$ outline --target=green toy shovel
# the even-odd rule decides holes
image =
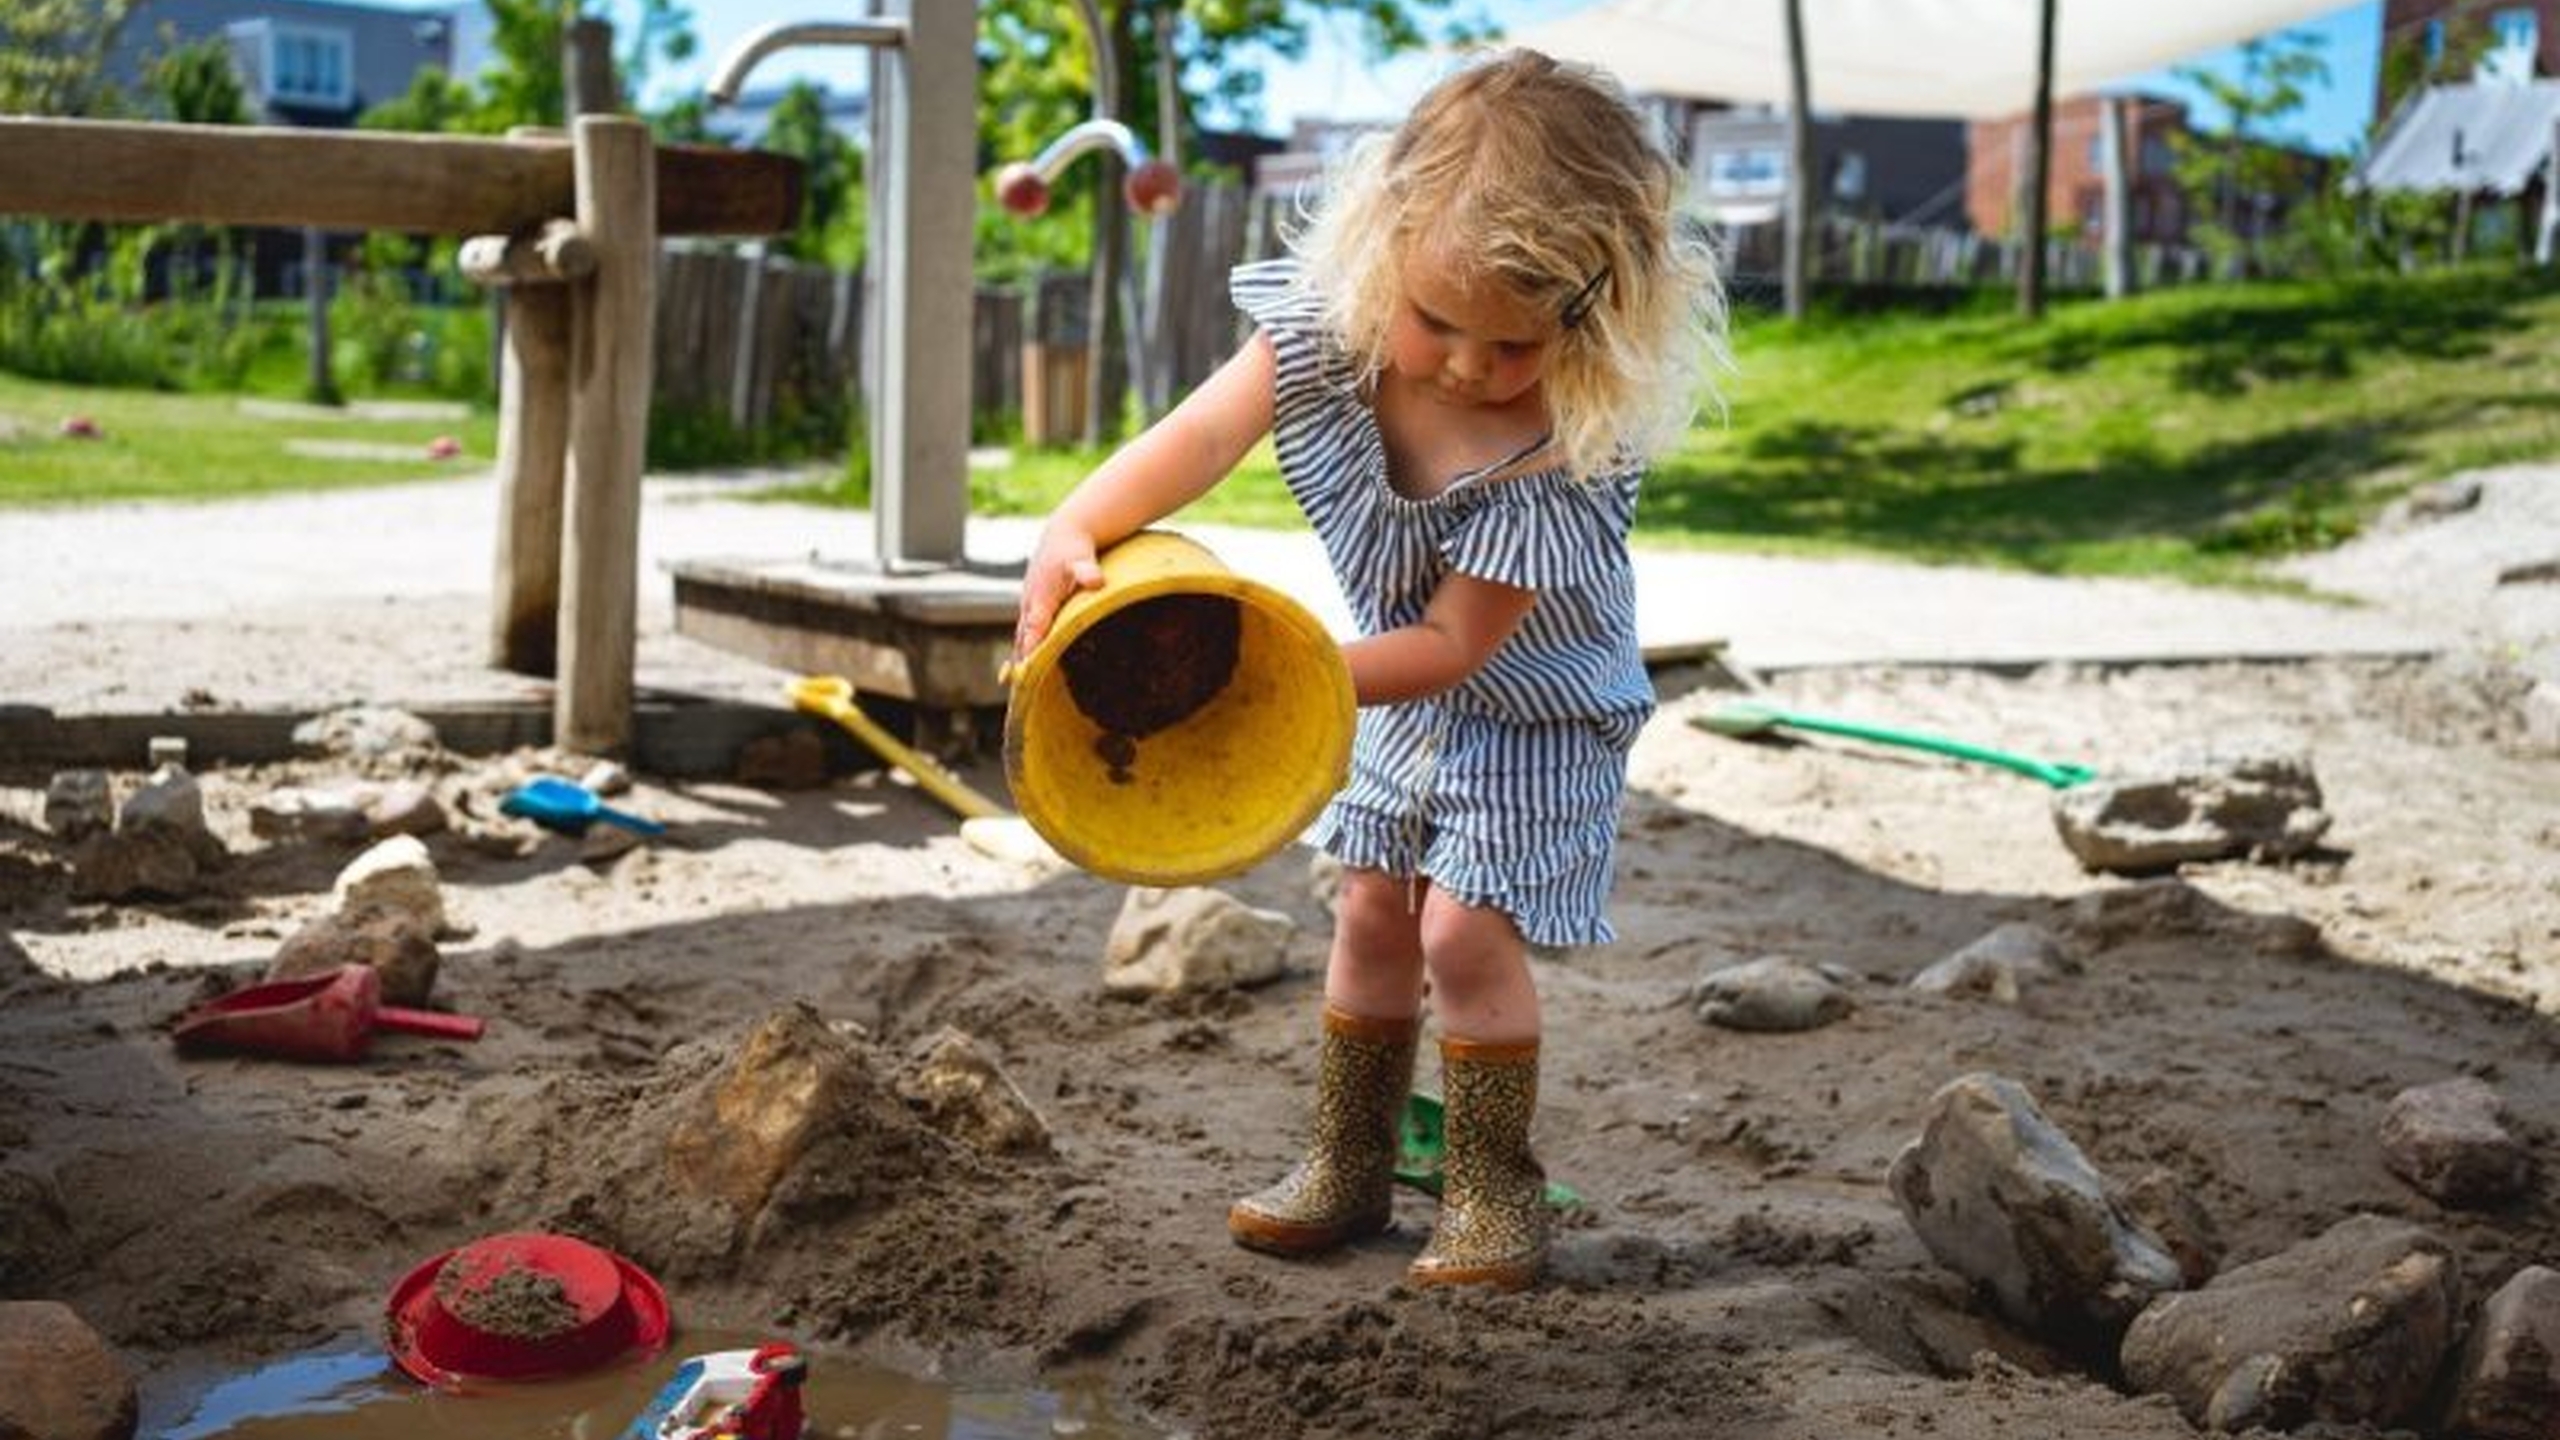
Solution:
[[[1394,1174],[1397,1181],[1436,1196],[1441,1193],[1444,1175],[1445,1125],[1442,1101],[1417,1092],[1409,1096],[1399,1127],[1399,1154]],[[1568,1210],[1584,1204],[1578,1193],[1560,1183],[1549,1181],[1544,1190],[1544,1204],[1554,1210]]]
[[[2096,773],[2091,767],[2074,763],[2042,761],[1930,734],[1903,731],[1783,709],[1749,701],[1735,701],[1691,719],[1690,724],[1709,732],[1734,737],[1751,737],[1782,727],[1837,735],[1879,743],[1907,747],[1996,766],[2036,779],[2056,789],[2066,789],[2090,781]]]

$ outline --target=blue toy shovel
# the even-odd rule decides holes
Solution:
[[[594,793],[578,783],[557,777],[536,777],[503,798],[500,804],[501,813],[531,820],[546,828],[570,835],[582,835],[599,820],[647,836],[664,834],[666,827],[658,822],[604,805]]]

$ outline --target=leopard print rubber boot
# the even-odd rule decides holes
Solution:
[[[1417,1285],[1482,1285],[1515,1290],[1534,1281],[1546,1254],[1545,1173],[1528,1145],[1538,1086],[1538,1042],[1484,1043],[1447,1036],[1441,1045],[1444,1071],[1445,1167],[1440,1212],[1427,1247],[1408,1269],[1408,1281]]]
[[[1419,1017],[1394,1020],[1360,1018],[1329,1005],[1324,1010],[1318,1086],[1307,1156],[1275,1185],[1237,1201],[1228,1213],[1231,1236],[1243,1247],[1293,1257],[1316,1254],[1389,1228],[1399,1123],[1410,1089],[1420,1024]]]

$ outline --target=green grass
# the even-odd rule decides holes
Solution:
[[[2181,289],[2115,303],[2076,301],[2027,326],[1998,304],[1962,306],[1954,314],[1829,316],[1799,326],[1759,317],[1736,334],[1737,372],[1723,378],[1726,418],[1703,420],[1649,478],[1637,528],[1644,543],[1984,564],[2067,574],[2144,574],[2223,584],[2261,584],[2260,560],[2343,541],[2392,497],[2426,480],[2476,466],[2560,456],[2560,285],[2541,275],[2486,269],[2424,276]],[[1018,450],[1008,467],[972,473],[972,502],[981,513],[1034,514],[1047,510],[1100,460],[1095,452]],[[1187,517],[1249,526],[1298,523],[1266,446]],[[795,491],[795,498],[863,503],[848,487]]]
[[[476,411],[459,420],[362,420],[326,415],[280,417],[251,413],[233,396],[84,387],[29,381],[0,373],[0,507],[147,500],[211,499],[264,493],[349,487],[462,474],[486,465],[494,446],[495,416]],[[295,454],[287,442],[317,440],[407,450],[407,459],[357,459]],[[82,441],[59,434],[61,421],[82,414],[96,421],[103,438]],[[462,458],[442,462],[427,458],[426,445],[439,435],[451,435],[462,445]]]
[[[2265,556],[2337,542],[2408,487],[2469,467],[2560,456],[2560,283],[2535,273],[2486,267],[2412,277],[2188,288],[2120,302],[2075,301],[2031,326],[1986,302],[1943,314],[1831,316],[1800,325],[1755,318],[1736,334],[1737,373],[1725,379],[1726,420],[1704,420],[1650,477],[1638,529],[1647,543],[1994,564],[2060,573],[2165,575],[2212,583],[2252,583]],[[450,427],[475,457],[488,455],[492,422],[332,427],[244,417],[229,400],[38,386],[0,377],[0,411],[35,428],[0,444],[0,504],[195,495],[375,482],[437,471],[287,456],[285,435],[339,433],[416,444]],[[1016,450],[1007,464],[970,473],[972,506],[984,514],[1043,514],[1099,462],[1098,452]],[[1300,524],[1266,446],[1185,517],[1218,524]],[[774,492],[778,498],[846,505],[867,504],[867,487],[845,479]],[[75,409],[98,414],[111,439],[86,445],[54,438],[53,423]]]
[[[2560,455],[2560,286],[2535,275],[2480,270],[2423,277],[2185,289],[2114,304],[2075,302],[2032,327],[2000,314],[1754,324],[1738,334],[1727,427],[1702,426],[1654,472],[1638,525],[1652,541],[1995,564],[2074,574],[2162,574],[2209,582],[2246,582],[2257,559],[2343,540],[2395,493],[2463,468]]]

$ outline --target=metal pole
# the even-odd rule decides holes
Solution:
[[[2025,251],[2021,273],[2019,302],[2021,314],[2030,319],[2040,318],[2044,308],[2047,195],[2052,127],[2052,89],[2057,0],[2041,0],[2039,42],[2035,106],[2029,143],[2029,159],[2025,213]]]
[[[1784,217],[1783,284],[1785,315],[1792,320],[1803,319],[1807,304],[1810,235],[1813,219],[1814,152],[1809,113],[1810,100],[1806,46],[1801,12],[1802,0],[1783,0],[1789,56],[1788,173]]]

